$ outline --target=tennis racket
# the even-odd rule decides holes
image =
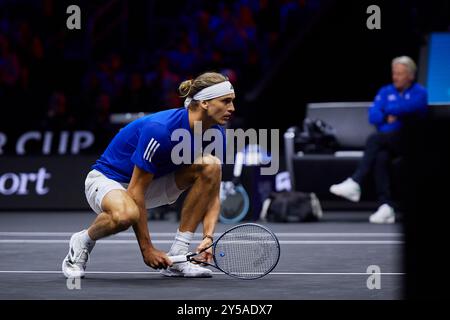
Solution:
[[[236,278],[250,280],[260,278],[270,273],[276,266],[280,257],[280,247],[279,242],[275,234],[267,228],[258,224],[250,223],[246,223],[231,228],[225,232],[215,241],[208,247],[199,252],[169,257],[173,263],[179,263],[188,261],[208,265],[218,269],[228,275]],[[211,247],[214,264],[207,263],[196,259],[200,254]]]
[[[219,218],[222,223],[236,223],[244,219],[248,212],[250,204],[248,193],[242,185],[240,181],[244,159],[244,155],[241,151],[236,154],[236,159],[233,174],[233,181],[222,182],[220,193],[221,205]]]

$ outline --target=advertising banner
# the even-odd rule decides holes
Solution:
[[[76,156],[4,156],[0,157],[0,210],[8,210],[13,209],[20,210],[24,209],[43,210],[77,210],[90,209],[85,197],[84,190],[84,181],[91,166],[98,156],[78,155]]]

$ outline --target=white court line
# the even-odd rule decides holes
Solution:
[[[401,233],[323,233],[319,232],[315,233],[297,233],[275,232],[276,235],[280,237],[293,237],[297,236],[302,237],[402,237],[405,236]],[[70,236],[77,231],[72,232],[0,232],[0,236],[29,236],[42,237],[47,236],[51,237],[64,236]],[[175,233],[167,233],[149,232],[154,237],[158,237],[175,236]],[[127,232],[123,233],[119,233],[114,236],[122,237],[135,237],[134,233]],[[223,233],[214,233],[214,236],[218,236]],[[200,237],[200,233],[196,236]]]
[[[353,272],[320,272],[316,273],[302,272],[272,272],[268,275],[367,275],[401,275],[405,275],[405,273],[375,273]],[[0,270],[0,274],[62,274],[62,271],[48,271],[44,270],[40,271],[32,270]],[[131,275],[140,274],[144,275],[149,274],[160,274],[160,272],[156,271],[140,272],[126,271],[90,271],[85,274],[129,274]],[[219,274],[226,275],[221,272],[213,272],[213,274]]]
[[[404,241],[390,240],[324,240],[280,240],[279,243],[282,244],[404,244]],[[69,243],[69,240],[65,240],[61,239],[57,240],[46,240],[24,239],[1,239],[0,244],[48,244],[52,243],[57,244],[64,244]],[[135,240],[99,240],[98,243],[107,244],[132,244],[134,245],[138,242]],[[172,244],[174,240],[152,240],[152,243],[159,244]],[[199,243],[202,241],[196,240],[191,243]]]

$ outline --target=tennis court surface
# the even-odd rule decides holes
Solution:
[[[61,271],[61,263],[67,252],[70,235],[88,226],[96,216],[91,212],[3,212],[0,216],[0,299],[121,299],[142,300],[243,300],[364,299],[402,299],[405,277],[403,263],[404,240],[401,224],[387,225],[375,225],[368,222],[369,212],[339,212],[325,213],[322,222],[299,224],[261,223],[275,232],[279,239],[281,247],[281,256],[278,265],[269,275],[257,280],[241,280],[230,277],[214,269],[213,278],[197,279],[164,277],[144,264],[132,230],[98,241],[91,255],[85,279],[67,281]],[[149,220],[149,227],[154,245],[159,249],[169,250],[178,224],[173,221]],[[232,226],[218,223],[216,230],[217,235]],[[200,226],[190,250],[199,243],[201,232]]]

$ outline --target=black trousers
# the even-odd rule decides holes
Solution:
[[[368,137],[365,148],[364,155],[352,177],[352,179],[361,185],[365,178],[372,173],[374,178],[379,205],[386,203],[393,207],[392,200],[391,182],[390,171],[390,167],[393,159],[401,156],[401,152],[400,133],[397,131],[384,133],[380,132],[374,133]]]

